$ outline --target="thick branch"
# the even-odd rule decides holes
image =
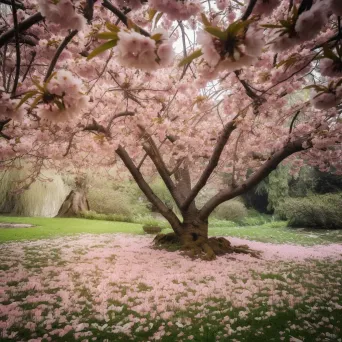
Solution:
[[[78,32],[77,30],[72,30],[69,34],[69,35],[65,37],[63,41],[58,48],[51,62],[47,72],[44,79],[44,82],[46,82],[52,73],[58,60],[58,59],[63,51],[66,47],[67,45]]]
[[[218,164],[220,157],[225,146],[231,134],[234,130],[236,128],[236,124],[234,120],[226,124],[217,142],[209,162],[198,181],[191,191],[189,195],[183,203],[181,209],[186,210],[201,190],[206,184],[209,178],[214,170]]]
[[[119,18],[123,23],[125,25],[128,27],[128,20],[127,16],[123,13],[117,8],[109,1],[107,0],[103,0],[102,5],[109,10]],[[149,37],[150,35],[148,32],[136,25],[142,35]]]
[[[20,68],[21,64],[21,59],[19,41],[18,22],[16,5],[14,0],[11,0],[12,4],[13,24],[14,22],[15,37],[16,57],[16,68],[13,86],[11,94],[11,97],[15,95],[19,79]]]
[[[28,18],[18,24],[18,33],[21,33],[26,30],[33,26],[35,24],[43,20],[44,19],[40,12],[35,13],[35,14]],[[12,28],[0,36],[0,48],[15,36],[15,30],[16,29]]]
[[[181,200],[176,187],[169,174],[169,172],[159,152],[159,150],[152,138],[146,131],[143,126],[139,125],[138,126],[142,132],[144,141],[143,146],[144,150],[151,159],[155,166],[159,174],[164,182],[177,205],[180,209]]]
[[[173,211],[166,206],[155,194],[145,180],[139,170],[138,170],[126,151],[120,144],[116,151],[117,155],[120,157],[138,185],[147,198],[169,222],[176,233],[180,230],[181,223],[178,218],[173,212]]]
[[[258,0],[250,0],[247,8],[245,12],[241,18],[241,20],[245,21],[246,20],[247,20],[252,13],[257,1]]]
[[[113,121],[118,118],[128,116],[134,116],[135,114],[135,112],[131,111],[126,111],[118,113],[114,115],[113,115],[109,122],[107,126],[107,131],[109,132],[111,128]]]
[[[246,192],[251,189],[261,181],[267,177],[282,161],[291,155],[297,152],[305,150],[302,144],[308,140],[305,139],[301,139],[289,143],[283,148],[274,154],[251,176],[242,184],[233,189],[229,188],[221,191],[208,201],[203,207],[200,211],[199,216],[200,219],[207,219],[214,209],[219,205],[224,202],[240,195]]]
[[[15,3],[15,7],[19,9],[25,10],[25,6],[23,4],[16,2]],[[0,0],[0,4],[1,3],[8,5],[12,5],[12,4],[11,0]]]

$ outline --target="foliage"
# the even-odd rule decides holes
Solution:
[[[90,207],[94,211],[98,213],[107,215],[114,214],[121,215],[128,218],[136,215],[148,213],[148,210],[145,204],[132,196],[131,194],[116,190],[113,189],[108,182],[103,182],[100,187],[90,187],[87,195]]]
[[[101,220],[119,222],[133,222],[133,218],[119,214],[101,214],[91,210],[89,211],[81,212],[80,215],[81,218],[96,220]]]
[[[289,198],[277,207],[276,212],[278,216],[286,218],[289,222],[289,226],[302,227],[312,227],[332,229],[342,229],[342,217],[341,213],[342,203],[342,193],[331,194],[311,196],[304,198]]]
[[[242,202],[236,200],[232,200],[223,203],[216,208],[213,214],[213,217],[219,219],[230,221],[240,221],[245,217],[247,216],[247,210],[245,206]]]
[[[28,216],[46,216],[48,217],[55,216],[68,193],[69,189],[64,183],[61,176],[52,170],[45,170],[41,173],[40,178],[31,184],[28,189],[22,190],[18,192],[16,190],[17,183],[28,176],[29,170],[24,166],[21,168],[5,171],[0,174],[0,212],[7,212],[19,215]]]
[[[271,173],[268,177],[268,184],[267,188],[268,198],[268,210],[272,210],[282,202],[288,195],[289,188],[288,184],[289,178],[289,168],[285,166],[278,166],[278,168]]]
[[[150,185],[154,193],[171,209],[176,209],[176,206],[174,201],[169,191],[164,183],[161,178],[156,178]]]

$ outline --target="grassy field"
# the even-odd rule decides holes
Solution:
[[[264,258],[257,259],[244,255],[222,257],[211,263],[190,259],[176,253],[170,253],[150,248],[150,240],[138,235],[143,233],[141,224],[81,219],[6,217],[0,217],[0,222],[27,223],[37,225],[31,228],[0,229],[0,303],[0,341],[94,341],[108,341],[217,342],[248,342],[283,341],[287,342],[316,341],[342,342],[342,295],[340,290],[342,285],[342,257],[326,258],[319,251],[317,259],[304,258],[296,259],[299,252],[291,259],[272,249],[275,245],[263,244]],[[286,228],[283,222],[270,222],[260,226],[240,227],[225,226],[222,222],[209,229],[211,235],[222,235],[266,242],[310,245],[342,242],[342,231],[329,231],[294,229]],[[305,250],[308,256],[319,248],[340,250],[338,246],[308,247],[277,245],[278,250]],[[126,233],[115,235],[107,235],[113,233]]]
[[[70,218],[52,218],[30,217],[10,217],[0,216],[0,222],[25,223],[36,225],[31,228],[0,229],[0,242],[27,240],[33,240],[58,237],[84,233],[93,234],[115,233],[138,234],[144,234],[141,224],[98,220],[93,220]],[[234,227],[230,226],[224,226],[224,221],[221,221],[219,226],[212,225],[209,229],[209,235],[214,236],[229,236],[264,242],[277,243],[285,243],[305,245],[311,246],[312,245],[332,243],[342,243],[342,230],[324,230],[294,229],[286,227],[286,222],[271,222],[258,226],[250,226],[244,227],[238,226]],[[165,230],[162,232],[169,232],[172,230]]]
[[[278,260],[272,254],[269,258],[257,259],[242,255],[220,258],[210,263],[186,258],[176,253],[154,250],[148,247],[149,240],[136,235],[98,235],[67,236],[49,240],[26,241],[1,245],[0,253],[0,340],[4,342],[21,341],[61,341],[127,341],[144,342],[148,341],[175,342],[264,342],[268,341],[281,342],[341,342],[342,306],[341,280],[342,260]]]

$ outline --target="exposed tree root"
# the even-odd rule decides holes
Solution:
[[[154,242],[156,246],[164,248],[168,250],[176,250],[171,246],[179,246],[179,248],[183,253],[183,254],[195,259],[195,258],[199,258],[205,260],[214,260],[218,256],[227,254],[238,253],[248,254],[256,258],[260,258],[261,251],[251,250],[247,245],[233,246],[231,244],[228,240],[222,237],[212,237],[203,241],[203,239],[199,239],[195,241],[188,239],[183,239],[172,232],[167,234],[159,234],[155,237]]]

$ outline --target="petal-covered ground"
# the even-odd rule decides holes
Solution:
[[[0,341],[96,341],[155,341],[292,341],[342,341],[342,244],[308,247],[268,244],[231,238],[233,244],[249,244],[252,248],[264,251],[262,259],[256,259],[246,255],[231,255],[209,262],[188,259],[176,252],[167,252],[151,248],[152,238],[145,236],[119,235],[85,235],[47,240],[1,244],[0,256]]]

